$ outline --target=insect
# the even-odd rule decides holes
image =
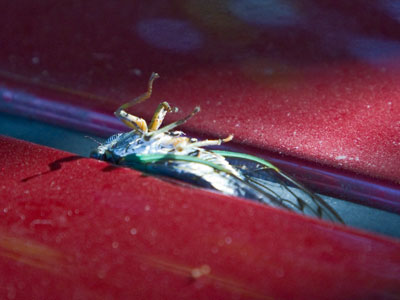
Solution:
[[[149,125],[143,119],[128,113],[127,108],[140,103],[151,97],[154,80],[160,77],[157,73],[152,73],[148,82],[147,92],[121,106],[114,113],[131,131],[113,135],[95,149],[90,156],[94,158],[129,167],[152,174],[162,175],[182,180],[198,186],[215,189],[225,194],[248,198],[270,205],[333,221],[343,222],[341,218],[325,201],[285,174],[272,164],[260,158],[242,153],[217,150],[208,150],[203,147],[217,146],[232,140],[232,134],[223,139],[208,140],[199,140],[187,137],[183,132],[174,130],[177,127],[185,123],[200,111],[200,107],[195,107],[193,111],[184,118],[162,127],[162,123],[167,113],[177,111],[166,102],[159,104]]]

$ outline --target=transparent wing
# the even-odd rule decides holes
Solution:
[[[164,154],[155,154],[129,155],[120,160],[119,164],[124,165],[150,173],[174,177],[201,186],[208,186],[204,180],[204,176],[193,176],[193,173],[184,174],[180,169],[176,168],[176,162],[201,164],[206,165],[213,169],[220,178],[226,178],[228,184],[233,187],[234,192],[228,192],[224,189],[220,189],[221,192],[252,199],[272,206],[279,207],[316,217],[338,222],[343,223],[341,218],[322,198],[315,194],[268,162],[257,157],[246,154],[233,152],[212,150],[212,152],[222,156],[230,162],[238,172],[238,174],[234,174],[220,165],[200,158],[186,155]]]
[[[281,207],[308,215],[343,223],[342,219],[335,210],[326,203],[322,198],[315,194],[270,163],[260,158],[250,155],[241,153],[225,151],[212,151],[223,156],[233,165],[238,168],[243,176],[243,180],[250,186],[262,191],[268,198],[274,198],[275,202],[279,203]]]

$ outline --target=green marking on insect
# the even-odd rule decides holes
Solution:
[[[197,107],[184,118],[162,127],[162,123],[166,114],[178,110],[173,108],[166,102],[162,102],[157,108],[149,125],[141,118],[128,113],[127,109],[151,97],[153,81],[160,76],[154,72],[149,79],[147,92],[121,106],[115,111],[115,115],[130,128],[130,132],[115,134],[91,152],[91,157],[126,166],[156,175],[162,175],[176,178],[203,187],[215,189],[225,194],[247,198],[267,204],[271,206],[284,208],[288,210],[339,222],[343,222],[340,216],[320,197],[314,194],[299,183],[282,172],[276,167],[264,159],[247,154],[228,151],[214,150],[208,150],[203,147],[216,146],[232,140],[232,135],[222,139],[200,141],[184,136],[183,132],[173,130],[186,122],[199,112],[201,108]],[[238,167],[230,163],[229,160],[241,161],[242,165]],[[255,170],[249,170],[248,165],[258,165]]]
[[[131,162],[135,163],[148,164],[153,164],[157,162],[170,160],[173,161],[182,161],[198,163],[206,165],[216,170],[227,173],[231,173],[226,169],[219,165],[206,160],[191,156],[186,155],[164,154],[143,154],[139,155],[131,154],[121,159],[121,163],[123,164]]]
[[[235,152],[218,150],[213,150],[213,152],[221,155],[225,157],[239,158],[244,159],[250,160],[261,164],[268,168],[275,170],[277,172],[281,173],[281,172],[277,167],[265,160],[249,154]]]

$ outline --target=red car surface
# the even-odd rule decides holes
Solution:
[[[346,219],[357,218],[363,207],[373,213],[364,215],[363,223],[382,223],[393,232],[392,237],[304,216],[241,199],[145,175],[140,172],[9,137],[0,136],[0,216],[0,298],[9,299],[285,299],[397,299],[400,294],[400,232],[390,224],[399,224],[400,198],[400,1],[287,1],[281,0],[155,1],[151,3],[122,1],[82,1],[64,2],[47,0],[38,3],[22,1],[4,2],[0,14],[0,109],[8,115],[17,115],[104,137],[114,132],[128,130],[112,115],[115,108],[145,91],[149,75],[155,70],[162,76],[155,84],[152,98],[131,111],[148,120],[159,102],[166,100],[181,110],[167,117],[166,123],[187,114],[198,104],[203,111],[180,128],[189,134],[203,138],[222,138],[234,133],[234,140],[225,146],[268,159],[317,192],[348,201],[351,208],[346,211]],[[29,125],[22,138],[27,140],[44,132],[29,132]]]

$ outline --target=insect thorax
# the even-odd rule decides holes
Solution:
[[[145,133],[141,134],[134,131],[126,133],[119,133],[112,136],[91,153],[91,157],[119,164],[120,158],[124,158],[130,155],[169,154],[197,157],[197,158],[214,163],[236,174],[237,171],[233,168],[225,158],[217,154],[200,147],[192,146],[192,142],[190,138],[182,137],[183,132],[170,132],[153,135]],[[187,165],[189,163],[177,162],[179,164]]]

